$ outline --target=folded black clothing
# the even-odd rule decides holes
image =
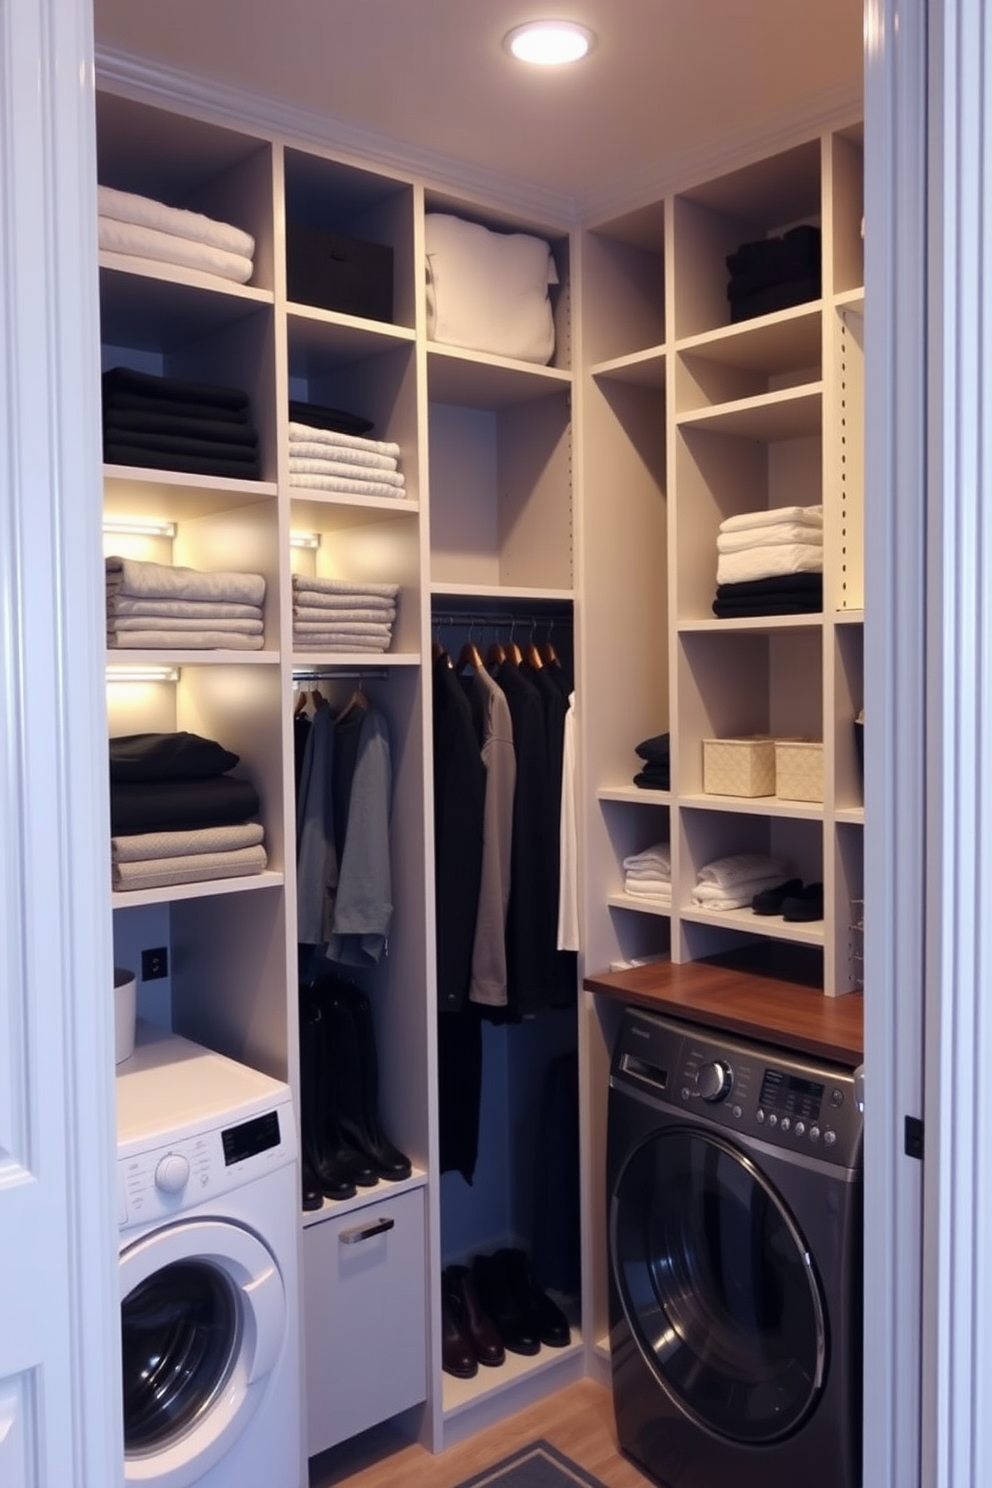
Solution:
[[[642,741],[635,746],[635,752],[641,759],[667,762],[670,756],[670,733],[666,732]]]
[[[105,463],[176,471],[197,474],[224,476],[240,479],[258,479],[260,471],[260,463],[256,454],[254,460],[249,460],[174,453],[151,449],[139,443],[105,442],[103,454]]]
[[[111,784],[110,791],[111,836],[121,836],[154,831],[183,830],[226,825],[238,825],[254,819],[260,810],[259,796],[251,782],[226,774],[209,779]]]
[[[652,769],[648,768],[635,774],[632,782],[641,789],[659,789],[666,790],[670,789],[670,775],[668,769]]]
[[[106,385],[103,389],[102,404],[105,416],[108,412],[151,412],[200,421],[214,421],[237,426],[249,423],[251,418],[249,406],[234,408],[222,407],[163,396],[151,396],[137,392],[107,390]]]
[[[718,585],[716,589],[716,598],[721,599],[729,599],[754,595],[773,595],[784,592],[792,593],[811,592],[822,594],[823,582],[822,572],[788,574]]]
[[[257,430],[247,419],[236,421],[217,418],[197,417],[176,413],[160,404],[156,409],[148,408],[137,410],[105,408],[103,412],[103,433],[121,434],[126,442],[133,434],[177,436],[216,441],[231,445],[256,447],[258,442]]]
[[[726,266],[734,281],[745,283],[754,291],[788,279],[796,279],[810,275],[818,277],[820,272],[822,239],[820,229],[809,224],[800,224],[782,235],[746,242],[725,258]]]
[[[785,281],[779,284],[755,291],[743,297],[731,300],[730,313],[731,323],[736,323],[818,299],[821,293],[821,283],[818,276]]]
[[[335,432],[351,434],[360,436],[369,433],[374,427],[373,421],[349,411],[298,400],[290,400],[289,407],[290,420]]]
[[[807,595],[783,596],[754,597],[737,600],[714,600],[712,606],[714,616],[718,618],[732,618],[801,613],[821,613],[823,600]]]
[[[232,769],[240,762],[240,757],[217,742],[188,731],[161,733],[152,732],[111,737],[109,741],[110,777],[112,783],[136,783],[204,779],[215,777]]]
[[[122,431],[104,429],[105,444],[123,445],[166,454],[201,456],[205,458],[232,460],[258,467],[258,453],[256,448],[250,445],[219,440],[212,438],[200,438],[187,435],[155,432]]]
[[[209,407],[243,409],[249,406],[248,393],[242,389],[144,373],[127,367],[115,367],[102,374],[102,387],[105,392],[139,392],[147,395],[186,401]]]

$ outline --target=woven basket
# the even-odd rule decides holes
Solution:
[[[775,741],[766,735],[731,739],[703,739],[703,790],[710,794],[750,797],[775,795],[776,780]]]
[[[776,793],[779,799],[817,802],[823,802],[823,741],[777,740],[775,745],[776,757]]]

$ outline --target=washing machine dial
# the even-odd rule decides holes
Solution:
[[[723,1101],[730,1093],[733,1083],[732,1069],[723,1060],[716,1060],[701,1066],[697,1073],[696,1080],[697,1093],[705,1101],[712,1103]]]
[[[186,1157],[180,1153],[170,1152],[160,1159],[155,1169],[154,1179],[156,1187],[166,1193],[177,1194],[185,1187],[190,1175],[190,1165]]]

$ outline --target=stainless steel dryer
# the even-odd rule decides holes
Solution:
[[[623,1016],[611,1065],[607,1158],[613,1399],[620,1448],[664,1488],[785,1488],[859,1488],[861,1452],[862,1122],[852,1071],[631,1008]]]

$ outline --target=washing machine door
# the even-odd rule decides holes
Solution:
[[[695,1128],[675,1127],[657,1133],[633,1153],[616,1180],[611,1207],[611,1258],[614,1280],[626,1318],[644,1356],[675,1403],[700,1426],[733,1442],[757,1444],[779,1440],[794,1431],[814,1407],[824,1382],[827,1344],[823,1304],[807,1246],[786,1204],[747,1155],[720,1137]]]
[[[125,1462],[125,1482],[165,1488],[185,1488],[198,1482],[245,1429],[260,1402],[267,1377],[280,1355],[286,1332],[286,1303],[282,1278],[270,1251],[254,1234],[231,1221],[183,1220],[147,1234],[120,1253],[120,1266]]]

